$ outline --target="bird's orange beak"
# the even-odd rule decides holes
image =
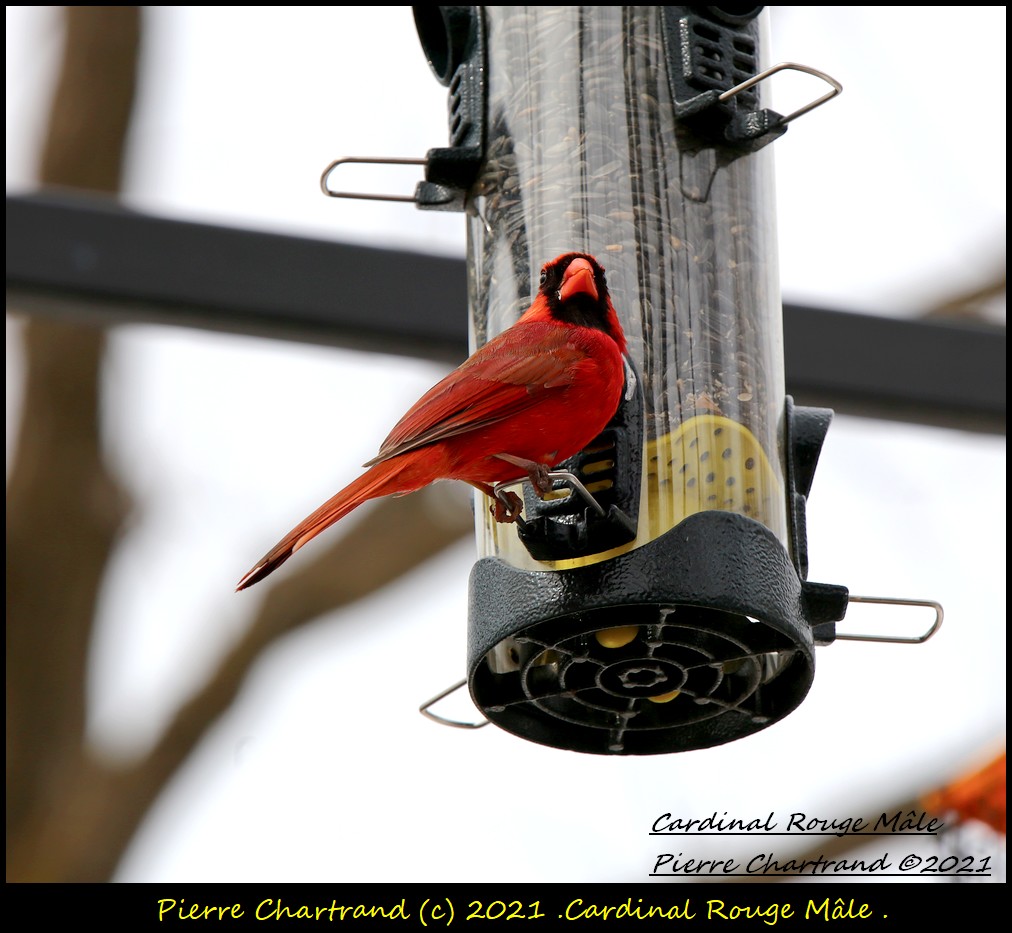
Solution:
[[[563,302],[580,293],[588,295],[596,301],[599,296],[592,267],[586,259],[576,258],[571,261],[564,274],[562,284],[559,290],[559,299]]]

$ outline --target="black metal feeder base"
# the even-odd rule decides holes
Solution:
[[[814,644],[832,641],[836,621],[843,618],[847,604],[847,588],[803,582],[783,545],[765,526],[740,514],[711,511],[694,514],[654,542],[600,564],[560,572],[520,571],[497,558],[480,559],[471,572],[468,653],[469,688],[473,701],[488,719],[509,732],[544,745],[597,754],[658,754],[716,746],[752,734],[786,716],[802,702],[814,679]]]

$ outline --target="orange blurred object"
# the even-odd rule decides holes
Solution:
[[[963,819],[975,819],[990,826],[1002,834],[1006,835],[1006,754],[1004,750],[1000,755],[984,767],[969,774],[960,777],[941,789],[924,796],[923,803],[926,808],[936,814],[955,812]]]

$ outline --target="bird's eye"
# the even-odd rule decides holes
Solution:
[[[547,282],[547,269],[542,269],[540,275],[540,284],[543,285]]]

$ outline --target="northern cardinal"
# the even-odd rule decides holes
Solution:
[[[508,493],[506,502],[493,496],[493,484],[527,474],[540,496],[552,489],[547,469],[564,461],[588,445],[605,427],[618,409],[624,383],[625,336],[609,296],[603,268],[591,255],[573,252],[559,256],[541,269],[539,290],[529,310],[511,327],[490,341],[420,398],[395,426],[364,473],[295,527],[238,582],[239,591],[265,578],[307,542],[368,499],[415,491],[439,479],[465,480],[493,499],[492,512],[498,522],[516,522],[522,503],[516,493]]]

